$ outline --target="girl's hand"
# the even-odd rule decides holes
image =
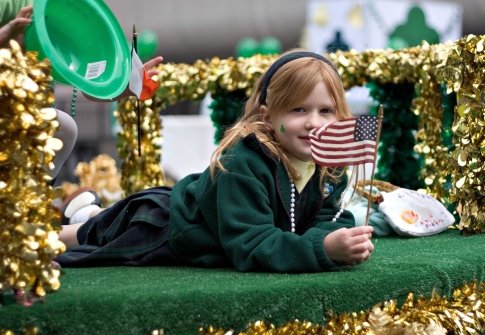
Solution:
[[[374,247],[370,239],[374,228],[370,226],[358,226],[360,227],[346,228],[342,228],[332,232],[325,237],[323,241],[324,250],[330,258],[334,261],[340,262],[351,265],[355,265],[363,262],[369,258],[374,249]]]
[[[156,67],[163,62],[163,58],[162,56],[158,56],[144,63],[144,68],[147,72],[148,77],[152,77],[159,74],[159,71]]]

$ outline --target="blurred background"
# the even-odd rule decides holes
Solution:
[[[135,23],[138,31],[150,30],[155,32],[158,38],[157,53],[162,54],[168,62],[193,62],[197,59],[217,56],[225,58],[234,55],[235,47],[240,40],[246,37],[252,37],[258,40],[270,35],[281,41],[283,49],[291,48],[300,44],[307,25],[312,23],[310,5],[318,16],[318,10],[326,6],[328,10],[328,18],[320,17],[322,26],[330,26],[339,6],[345,14],[352,15],[349,11],[353,9],[355,19],[374,21],[384,29],[391,29],[390,16],[400,10],[406,13],[407,7],[417,4],[424,9],[431,4],[460,7],[463,12],[463,19],[458,25],[464,34],[485,34],[485,0],[437,1],[430,0],[422,1],[387,0],[351,1],[344,0],[324,1],[286,0],[154,0],[105,0],[119,20],[128,39],[131,39],[132,27]],[[456,18],[439,16],[439,20],[447,24]],[[353,24],[348,22],[341,22],[343,26]],[[371,13],[382,8],[380,13]],[[429,7],[432,11],[437,9]],[[429,16],[433,13],[425,13]]]
[[[105,0],[123,27],[127,40],[131,43],[133,26],[137,28],[139,53],[143,61],[158,54],[164,56],[165,62],[192,63],[198,59],[223,58],[234,56],[248,57],[258,52],[267,53],[278,53],[294,47],[305,47],[316,52],[355,49],[359,51],[369,48],[403,48],[419,44],[424,39],[431,44],[454,40],[468,34],[485,34],[485,0],[442,1],[432,0],[421,1],[395,0],[207,0]],[[207,106],[210,96],[202,101],[194,102],[183,102],[161,111],[164,128],[164,142],[162,156],[162,163],[167,174],[176,180],[191,172],[196,172],[208,163],[208,155],[214,148],[212,127]],[[112,114],[117,105],[110,103],[95,103],[78,96],[75,107],[79,133],[76,147],[58,177],[57,183],[64,181],[76,182],[73,172],[78,162],[90,160],[100,153],[107,153],[117,160],[116,145],[117,124]],[[72,87],[56,85],[56,104],[58,108],[67,112],[71,109]],[[357,89],[347,95],[355,113],[363,113],[370,102],[365,91]],[[197,137],[198,148],[193,146],[194,138],[187,139],[183,134],[190,133]]]

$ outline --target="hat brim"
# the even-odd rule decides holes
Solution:
[[[129,45],[118,21],[107,5],[103,1],[93,0],[36,0],[34,3],[33,22],[26,30],[24,43],[27,50],[38,51],[39,59],[48,58],[52,65],[52,77],[58,82],[74,86],[88,95],[102,99],[109,99],[119,96],[125,89],[128,84],[131,66]]]

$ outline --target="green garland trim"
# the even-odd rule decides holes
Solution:
[[[226,129],[233,125],[236,121],[243,113],[244,104],[247,97],[243,90],[236,90],[238,91],[229,92],[221,91],[212,95],[213,100],[209,106],[212,111],[210,116],[215,128],[214,143],[219,143],[223,136]]]
[[[423,157],[414,151],[415,139],[418,127],[418,117],[411,112],[412,105],[412,101],[415,97],[415,86],[409,83],[392,84],[383,84],[372,80],[368,85],[371,97],[384,106],[384,114],[378,152],[378,158],[375,178],[381,180],[386,181],[398,186],[410,189],[418,189],[424,187],[424,181],[420,179],[420,172],[423,166]],[[374,107],[370,113],[377,116],[377,107]]]

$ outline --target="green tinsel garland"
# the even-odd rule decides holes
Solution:
[[[412,189],[418,189],[423,187],[424,183],[419,177],[419,172],[423,164],[423,158],[413,150],[415,143],[415,136],[418,126],[418,117],[414,114],[410,112],[412,103],[415,96],[414,85],[408,83],[394,84],[383,84],[373,81],[368,84],[370,91],[370,95],[384,107],[384,114],[381,133],[379,149],[379,156],[375,178],[389,182],[397,186]],[[376,115],[377,107],[371,113]]]
[[[444,84],[441,86],[442,98],[442,108],[443,112],[442,123],[442,129],[441,138],[443,146],[447,148],[451,153],[454,149],[453,140],[453,132],[452,128],[455,114],[454,110],[457,104],[456,93],[453,92],[449,94],[446,93],[446,87]],[[455,215],[456,222],[459,222],[460,219],[456,212],[456,204],[449,201],[449,195],[452,188],[451,175],[446,176],[446,181],[444,185],[445,197],[443,200],[444,205],[448,208],[449,211]]]
[[[215,128],[214,143],[219,143],[223,136],[226,129],[235,123],[235,122],[243,112],[244,104],[247,97],[244,90],[238,90],[230,92],[224,91],[221,90],[211,96],[213,100],[209,106],[212,111],[210,116]]]

